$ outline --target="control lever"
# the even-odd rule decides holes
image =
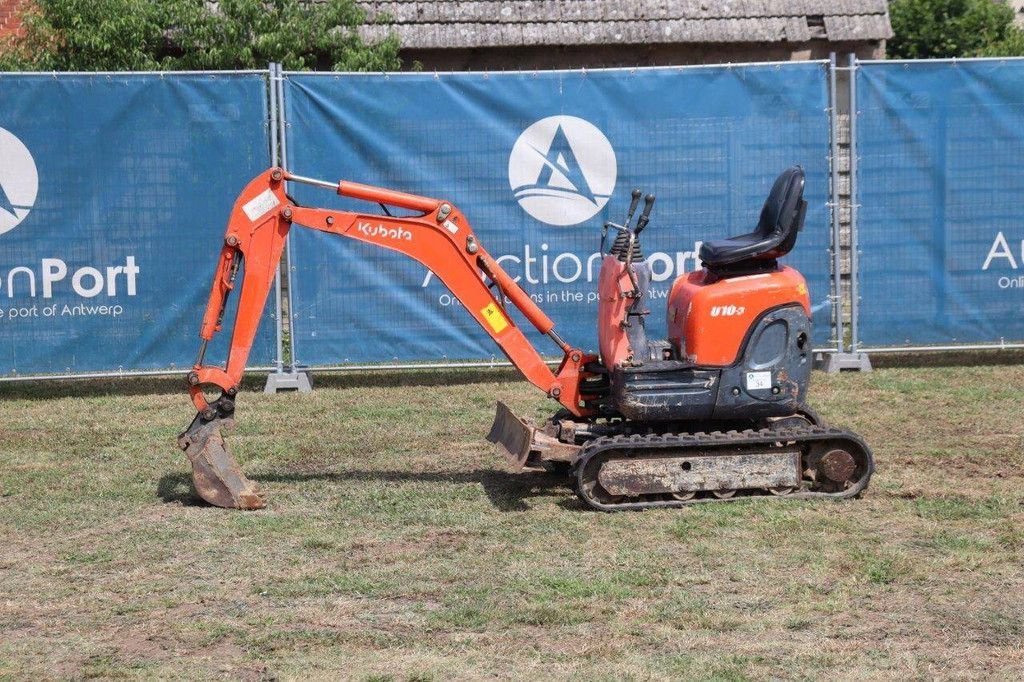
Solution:
[[[645,204],[641,215],[638,219],[636,227],[634,231],[634,236],[638,237],[641,232],[649,224],[649,217],[655,201],[655,194],[647,194],[645,198]]]
[[[637,279],[632,267],[633,247],[638,239],[640,234],[648,224],[650,215],[655,201],[655,196],[652,192],[646,195],[644,208],[639,218],[633,231],[629,233],[627,221],[627,232],[629,235],[629,249],[627,253],[626,264],[626,269],[634,289],[628,297],[631,298],[639,299],[645,294],[640,289]],[[633,304],[630,309],[632,312],[638,304],[638,302]]]
[[[626,218],[623,224],[627,229],[631,220],[638,206],[642,192],[638,187],[631,192],[631,201]]]
[[[616,224],[611,221],[605,222],[602,228],[600,248],[599,252],[604,254],[605,244],[609,228],[614,228],[620,232],[630,232],[629,228],[629,224],[638,206],[642,192],[639,188],[632,190],[631,197],[631,201],[624,224],[620,225]]]

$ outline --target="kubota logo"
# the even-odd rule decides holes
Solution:
[[[578,117],[560,115],[545,118],[532,124],[519,136],[511,151],[508,170],[510,185],[521,207],[534,218],[549,225],[570,226],[590,219],[604,207],[613,192],[618,174],[615,153],[607,137],[591,123]]]
[[[357,225],[357,230],[364,235],[371,237],[380,237],[393,240],[402,240],[411,241],[413,237],[412,233],[405,229],[400,227],[396,228],[389,228],[382,224],[375,225],[360,221]]]
[[[0,127],[0,235],[13,229],[27,217],[35,202],[38,190],[38,174],[34,160],[26,146],[15,135]]]

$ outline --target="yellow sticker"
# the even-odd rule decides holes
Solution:
[[[505,329],[509,324],[508,320],[495,303],[491,302],[480,311],[487,323],[495,333],[499,333]]]
[[[808,291],[805,283],[801,282],[798,286],[797,289],[797,293],[800,295],[804,295],[808,293]]]

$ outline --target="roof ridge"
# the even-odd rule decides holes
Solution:
[[[654,44],[696,43],[804,43],[814,40],[848,41],[883,40],[891,37],[887,0],[544,0],[357,0],[371,18],[383,13],[393,20],[386,24],[369,23],[360,30],[369,39],[395,32],[406,49],[443,49],[543,45]]]

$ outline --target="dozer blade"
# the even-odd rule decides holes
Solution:
[[[179,446],[184,450],[192,465],[194,488],[201,498],[210,504],[221,507],[248,510],[262,509],[265,505],[256,487],[242,472],[232,455],[222,433],[222,427],[233,427],[233,419],[220,417],[207,421],[198,413],[190,426],[178,439]]]
[[[535,429],[527,424],[524,420],[514,414],[508,406],[499,401],[496,406],[496,413],[490,432],[485,439],[497,446],[517,470],[524,466],[529,456]]]

